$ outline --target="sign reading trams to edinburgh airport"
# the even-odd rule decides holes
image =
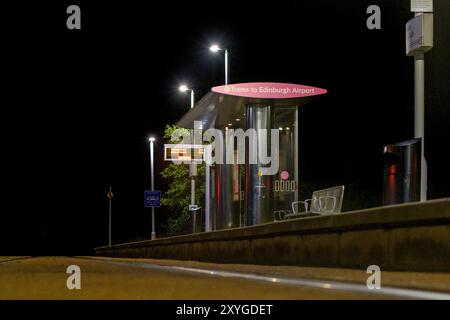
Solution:
[[[217,93],[236,96],[252,98],[275,99],[299,98],[326,94],[327,90],[320,88],[302,85],[283,83],[258,83],[242,83],[225,85],[221,86],[213,87],[212,91]]]

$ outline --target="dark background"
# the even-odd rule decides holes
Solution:
[[[307,195],[311,189],[344,183],[347,187],[345,203],[346,210],[380,205],[383,173],[382,145],[413,138],[413,58],[405,56],[405,22],[414,15],[409,11],[409,0],[330,1],[211,1],[207,2],[151,1],[84,1],[20,2],[2,6],[1,28],[2,76],[1,103],[2,145],[1,150],[0,255],[56,254],[93,254],[93,247],[108,244],[108,186],[113,187],[113,242],[150,237],[150,212],[143,208],[143,191],[149,187],[149,155],[147,138],[151,133],[161,137],[165,125],[175,123],[189,108],[189,97],[178,92],[178,86],[182,81],[194,87],[197,100],[212,87],[223,83],[223,56],[209,53],[208,46],[215,41],[230,50],[230,78],[233,83],[257,81],[289,82],[326,88],[329,93],[307,105],[300,112],[302,194]],[[450,193],[449,147],[450,141],[450,76],[450,3],[445,0],[435,0],[435,47],[426,56],[426,150],[429,169],[429,198],[449,197]],[[82,30],[66,30],[66,7],[77,3],[81,8]],[[368,30],[366,9],[371,3],[381,6],[382,30]],[[162,161],[162,140],[156,143],[157,170],[168,164]],[[157,211],[158,225],[166,219],[168,212],[163,208]],[[164,191],[163,181],[157,176],[156,185]]]

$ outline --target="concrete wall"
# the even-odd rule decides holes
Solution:
[[[334,267],[352,267],[365,268],[372,264],[379,265],[382,269],[450,272],[450,199],[442,199],[422,203],[404,204],[350,212],[337,215],[296,219],[242,228],[138,242],[95,248],[98,256],[194,260],[221,263],[237,263]]]

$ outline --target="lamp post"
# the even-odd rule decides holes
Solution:
[[[185,92],[190,91],[191,106],[191,110],[194,106],[194,102],[195,104],[194,97],[194,90],[190,88],[185,85],[181,85],[179,88],[179,89],[181,92]]]
[[[221,48],[216,44],[212,45],[211,45],[209,49],[213,52],[215,53],[219,51],[224,51],[225,67],[225,85],[228,85],[229,83],[229,79],[228,60],[228,50],[223,48]]]
[[[210,203],[209,199],[210,195],[210,165],[206,165],[205,172],[205,180],[206,178],[205,185],[205,199],[206,214],[207,218],[205,220],[209,221],[205,228],[206,232],[211,230],[211,226],[209,222],[210,221],[209,217],[210,211]],[[229,85],[229,73],[228,58],[229,60],[228,54],[229,56],[228,51],[226,48],[222,48],[218,45],[217,44],[213,44],[209,48],[211,52],[216,53],[220,51],[224,51],[224,69],[225,81],[225,85]]]
[[[195,162],[192,158],[191,161],[189,165],[189,174],[191,182],[191,205],[193,209],[195,206],[195,178],[197,175],[197,167]],[[194,97],[194,93],[193,89],[190,88],[185,85],[181,85],[178,89],[182,92],[185,92],[190,91],[191,97],[191,109],[194,108],[194,102],[195,104]]]
[[[151,174],[151,191],[154,191],[154,143],[156,139],[154,137],[150,137],[149,139],[150,145],[150,154]],[[155,225],[155,209],[152,205],[151,210],[152,229],[151,236],[151,240],[153,240],[156,238]]]

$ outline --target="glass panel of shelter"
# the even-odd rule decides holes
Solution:
[[[275,216],[282,218],[284,214],[290,211],[292,202],[296,201],[298,197],[298,140],[297,121],[298,109],[295,107],[278,107],[274,109],[273,128],[279,129],[279,168],[278,172],[272,179],[273,211]]]
[[[279,168],[278,173],[270,177],[253,180],[248,178],[249,171],[246,172],[245,165],[241,165],[235,170],[239,173],[233,176],[239,176],[237,185],[240,192],[235,199],[239,199],[240,204],[239,206],[240,226],[245,226],[248,221],[245,216],[254,214],[251,210],[245,203],[244,195],[250,191],[257,189],[245,185],[249,182],[259,184],[258,188],[263,187],[262,194],[271,199],[261,199],[266,205],[260,206],[255,203],[260,209],[271,210],[269,214],[265,213],[266,219],[270,216],[271,221],[276,216],[282,217],[290,211],[292,202],[297,201],[298,197],[298,110],[297,106],[272,106],[270,109],[270,128],[279,130]],[[254,194],[248,194],[248,196],[255,198]],[[270,129],[268,132],[270,137]],[[270,143],[270,138],[267,142]],[[260,105],[259,107],[265,108]],[[249,106],[250,108],[255,106]]]
[[[277,105],[273,107],[261,105],[249,105],[247,114],[243,113],[239,120],[226,126],[224,132],[228,129],[248,129],[249,125],[262,119],[246,119],[246,116],[256,116],[250,110],[255,107],[267,110],[270,115],[265,122],[271,129],[279,129],[279,170],[275,175],[250,179],[247,165],[236,163],[228,166],[230,170],[227,178],[231,179],[229,202],[231,206],[226,210],[231,210],[235,213],[228,212],[224,213],[238,218],[232,223],[232,227],[242,227],[249,224],[248,215],[260,214],[264,211],[264,217],[259,219],[259,223],[272,221],[277,215],[281,217],[290,210],[292,202],[298,200],[298,108],[294,106]],[[234,159],[238,159],[237,143],[234,143]],[[226,198],[220,200],[221,207],[225,205]],[[258,190],[263,196],[260,200],[256,194]],[[246,148],[247,157],[247,162],[249,148]],[[214,189],[213,199],[217,196]],[[248,186],[251,182],[255,186]],[[214,173],[212,179],[216,179]],[[246,196],[253,199],[245,199]],[[261,125],[259,121],[257,128]],[[224,183],[224,176],[221,183]],[[214,225],[219,222],[215,221]]]

